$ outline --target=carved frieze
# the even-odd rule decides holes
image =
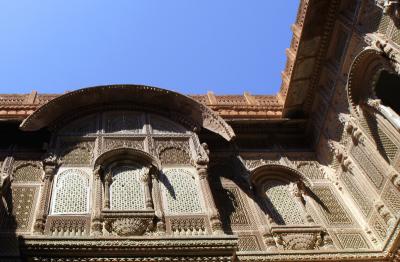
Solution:
[[[173,235],[184,235],[188,236],[190,235],[194,236],[199,235],[204,235],[207,233],[206,230],[206,225],[205,218],[203,217],[173,217],[175,218],[170,218],[169,223],[170,223],[171,231]]]
[[[89,234],[89,216],[49,216],[47,220],[45,230],[46,234],[55,236],[74,237],[84,236]]]
[[[139,138],[135,138],[115,137],[105,137],[102,146],[103,146],[102,151],[103,152],[118,148],[131,148],[140,150],[144,150],[144,139]]]

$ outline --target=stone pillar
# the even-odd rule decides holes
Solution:
[[[162,203],[160,191],[160,187],[158,177],[158,173],[156,169],[155,168],[149,172],[152,180],[152,195],[154,202],[155,215],[157,219],[156,225],[157,229],[157,233],[160,235],[164,235],[166,231],[165,218],[164,213],[162,207]]]
[[[105,176],[104,183],[104,209],[110,209],[110,186],[112,182],[112,176],[111,171]]]
[[[149,170],[150,172],[151,168],[144,167],[142,171],[142,180],[144,183],[144,188],[145,202],[145,206],[146,210],[153,210],[153,203],[151,193],[151,182]]]
[[[223,234],[222,225],[219,214],[214,201],[211,190],[208,178],[208,170],[209,156],[210,152],[206,143],[202,143],[200,148],[198,150],[198,155],[196,161],[198,174],[200,179],[200,185],[206,201],[212,232],[214,234]]]
[[[213,199],[211,189],[209,184],[208,177],[207,166],[198,166],[197,168],[200,179],[200,185],[205,197],[206,202],[209,210],[208,210],[211,226],[211,227],[213,234],[223,234],[222,225],[217,208]]]
[[[91,234],[97,236],[101,235],[102,234],[103,226],[101,220],[102,197],[101,188],[102,190],[101,175],[102,171],[102,167],[100,166],[94,170],[94,181],[93,185],[94,191],[93,195],[94,199],[93,204],[93,209],[91,223]]]
[[[57,159],[54,154],[50,154],[43,160],[44,176],[43,183],[43,187],[41,193],[40,201],[35,221],[34,226],[34,233],[39,234],[43,234],[47,217],[48,215],[50,202],[52,185],[53,179],[55,175],[57,167]]]
[[[305,197],[306,197],[305,190],[305,185],[301,182],[297,182],[299,183],[291,183],[291,190],[295,200],[301,208],[303,212],[305,218],[308,224],[315,224],[314,220],[308,212],[305,205],[306,204]]]

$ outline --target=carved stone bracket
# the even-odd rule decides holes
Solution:
[[[387,226],[387,232],[390,232],[392,229],[396,221],[395,217],[393,216],[386,205],[381,201],[377,201],[374,206],[378,213],[385,222]]]
[[[287,250],[305,250],[326,249],[330,249],[334,248],[333,243],[328,233],[318,226],[300,227],[281,226],[277,227],[275,226],[271,228],[271,233],[277,245],[278,249]],[[271,240],[269,237],[269,243]]]
[[[143,235],[147,232],[154,230],[154,212],[145,212],[135,213],[123,212],[124,213],[116,212],[103,212],[104,222],[104,226],[107,231],[112,235],[123,236],[139,236]]]
[[[43,161],[44,174],[43,183],[43,189],[41,195],[39,206],[37,213],[36,219],[34,225],[34,232],[38,234],[43,234],[44,232],[46,220],[47,218],[50,201],[50,197],[52,184],[54,176],[58,167],[59,163],[58,159],[55,153],[49,152],[44,156]]]
[[[396,188],[400,190],[400,175],[397,171],[393,169],[390,173],[389,176],[390,177],[393,184]]]
[[[398,0],[383,0],[383,12],[391,17],[397,27],[398,26],[400,25],[400,1]],[[382,2],[382,0],[379,1]]]
[[[347,121],[345,127],[346,132],[350,135],[354,144],[357,145],[358,143],[362,143],[364,140],[363,132],[361,130],[352,120]]]
[[[352,169],[352,162],[347,153],[344,147],[338,143],[334,141],[329,141],[328,143],[329,148],[333,153],[335,157],[340,165],[343,171],[347,171]]]
[[[376,39],[372,41],[371,46],[366,49],[372,49],[380,52],[384,54],[385,57],[389,58],[392,66],[395,72],[400,73],[400,53],[390,44],[388,40],[384,39]]]

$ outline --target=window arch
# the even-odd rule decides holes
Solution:
[[[87,173],[79,169],[67,169],[56,176],[55,186],[53,192],[52,210],[51,214],[84,214],[89,213],[89,208],[90,204],[89,197],[89,177]]]
[[[110,209],[113,210],[127,211],[140,210],[146,210],[145,201],[145,186],[142,180],[143,180],[147,173],[144,168],[136,165],[126,165],[124,166],[119,166],[112,170],[112,174],[110,188]]]
[[[388,107],[399,115],[400,115],[400,104],[398,100],[400,96],[400,76],[394,73],[392,73],[386,70],[382,70],[379,74],[376,83],[374,87],[376,97],[381,100],[381,102],[383,105]]]

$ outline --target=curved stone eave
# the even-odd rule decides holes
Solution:
[[[120,103],[132,103],[143,106],[151,107],[155,107],[168,112],[176,112],[181,114],[190,119],[200,126],[218,134],[228,141],[231,141],[235,136],[234,132],[230,125],[213,111],[204,105],[184,95],[171,91],[155,87],[140,85],[109,85],[105,86],[98,86],[81,89],[65,94],[54,99],[39,108],[24,120],[20,125],[20,129],[24,131],[35,131],[49,126],[56,121],[61,118],[80,108],[86,108],[91,105],[104,105]]]

